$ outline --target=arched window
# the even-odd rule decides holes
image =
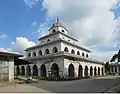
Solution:
[[[69,52],[68,48],[66,46],[64,49],[65,52]]]
[[[64,30],[61,31],[64,33]]]
[[[40,49],[39,54],[40,55],[42,55],[42,51]]]
[[[36,52],[33,52],[33,56],[36,56]]]
[[[54,47],[52,51],[54,52],[52,53],[57,53],[58,51],[57,47]]]
[[[45,54],[49,54],[49,49],[46,49],[45,52]]]
[[[74,54],[75,54],[75,52],[72,48],[71,53]]]
[[[54,28],[52,31],[53,33],[57,31],[55,30]]]
[[[49,42],[50,40],[51,39],[46,40]]]
[[[86,57],[88,57],[88,54],[86,54]]]
[[[82,53],[82,56],[84,56],[84,53]]]
[[[81,52],[77,51],[77,55],[80,55],[80,53]]]
[[[32,54],[28,53],[28,57],[32,56],[30,55]]]

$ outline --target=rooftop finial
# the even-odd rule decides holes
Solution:
[[[57,17],[57,22],[59,22],[59,17]]]

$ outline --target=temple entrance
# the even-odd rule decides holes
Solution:
[[[94,76],[98,75],[97,74],[97,70],[95,66],[94,71]]]
[[[20,75],[20,69],[18,65],[17,68],[17,75]]]
[[[44,64],[40,66],[42,67],[40,68],[41,70],[41,76],[46,77],[46,66]]]
[[[84,75],[86,77],[88,77],[88,68],[89,67],[85,66],[85,70]]]
[[[98,75],[100,75],[100,68],[98,66]]]
[[[33,76],[38,76],[38,69],[36,65],[34,65],[33,68]]]
[[[57,77],[59,77],[59,68],[57,64],[55,63],[54,63],[51,68],[51,73],[52,71],[51,75]]]
[[[25,75],[25,69],[23,65],[21,68],[21,75]]]
[[[90,76],[93,76],[93,67],[91,65],[90,70]]]
[[[81,79],[83,76],[83,69],[81,65],[79,65],[78,74],[78,75]]]
[[[27,75],[31,76],[29,75],[31,75],[31,70],[29,65],[27,65]]]
[[[68,76],[70,77],[74,77],[74,68],[73,64],[70,64],[68,70]]]

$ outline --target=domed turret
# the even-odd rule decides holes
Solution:
[[[51,28],[49,30],[50,35],[52,33],[59,32],[57,31],[67,34],[68,31],[67,30],[61,23],[59,20],[59,18],[56,19],[58,20],[54,23],[53,24]]]

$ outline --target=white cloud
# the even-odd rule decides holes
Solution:
[[[0,37],[0,39],[4,39],[8,37],[6,34],[1,34]]]
[[[32,8],[33,5],[37,4],[40,0],[24,0],[24,3],[30,8]]]
[[[33,42],[28,40],[27,38],[23,37],[16,37],[16,40],[13,42],[10,43],[14,46],[12,47],[13,51],[21,53],[25,53],[24,50],[29,47],[36,45],[37,44]]]
[[[117,53],[117,51],[106,51],[108,52],[100,51],[93,51],[91,55],[92,58],[97,60],[105,62],[110,61],[110,59],[111,59],[113,55]]]
[[[37,25],[37,21],[35,21],[30,25],[33,27],[35,27]]]
[[[120,36],[117,35],[120,35],[120,32],[114,33],[113,32],[114,29],[116,25],[116,21],[113,20],[113,13],[108,10],[112,7],[114,1],[110,0],[74,0],[44,0],[42,4],[45,9],[47,10],[47,14],[46,14],[48,18],[55,16],[61,17],[60,18],[65,25],[68,29],[69,30],[69,34],[78,39],[81,44],[91,47],[95,47],[93,48],[95,49],[99,44],[100,46],[106,44],[118,45],[119,43]],[[108,52],[103,52],[101,50],[100,54],[104,54],[106,53],[106,57],[105,55],[99,55],[99,53],[97,54],[99,58],[102,58],[102,60],[106,60],[104,59],[107,58],[107,53],[109,58],[109,54],[113,54],[112,53],[111,51],[108,55]],[[94,51],[96,50],[92,50]]]
[[[0,51],[5,52],[11,52],[13,50],[10,48],[0,48]]]

